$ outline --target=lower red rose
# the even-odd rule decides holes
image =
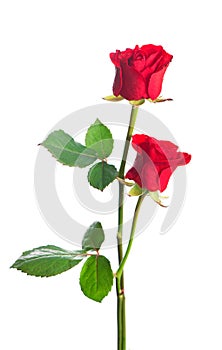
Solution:
[[[185,165],[189,163],[191,159],[191,155],[187,153],[178,152],[178,146],[171,142],[170,141],[158,140],[147,135],[141,134],[137,134],[132,137],[132,144],[135,150],[137,151],[137,155],[133,166],[126,174],[125,178],[135,181],[140,187],[145,188],[150,191],[158,191],[163,192],[166,188],[168,184],[170,178],[172,174],[178,166]]]

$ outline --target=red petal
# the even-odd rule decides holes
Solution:
[[[178,153],[180,156],[180,158],[178,160],[177,165],[180,166],[188,164],[191,160],[191,155],[187,153],[182,152],[178,152]]]
[[[161,66],[163,67],[167,65],[170,65],[168,64],[172,61],[173,57],[170,53],[169,55],[165,50],[163,50],[162,55]]]
[[[178,154],[177,152],[178,146],[173,143],[169,141],[165,141],[153,139],[153,144],[151,148],[150,146],[150,150],[149,154],[153,161],[160,163],[164,161],[167,161],[171,159],[176,159],[178,158]]]
[[[149,143],[149,139],[151,138],[147,135],[143,134],[136,134],[132,136],[132,145],[135,150],[139,153],[142,154],[143,152],[143,144],[148,145]]]
[[[175,166],[175,168],[169,167],[170,168],[163,169],[160,174],[159,176],[160,188],[160,192],[163,192],[166,188],[170,179],[171,176],[173,172],[176,168]]]
[[[116,52],[114,53],[110,53],[110,55],[109,55],[112,62],[116,67],[120,67],[120,60],[123,59],[129,59],[132,55],[134,50],[130,49],[126,49],[126,50],[121,52],[120,50],[116,50]]]
[[[125,177],[136,182],[140,187],[141,185],[141,175],[143,164],[143,156],[142,158],[140,154],[137,154],[136,159],[135,159],[133,167],[128,171]]]
[[[134,69],[134,68],[129,66],[127,60],[126,62],[125,60],[120,62],[120,63],[122,70],[122,86],[120,94],[126,99],[129,100],[139,100],[143,98],[148,98],[146,90],[145,81],[141,74]]]
[[[176,145],[172,142],[171,141],[157,140],[158,144],[159,145],[161,149],[168,151],[172,150],[177,151],[178,147],[177,145]]]
[[[141,179],[137,171],[133,166],[126,174],[125,177],[126,178],[130,180],[132,180],[136,183],[141,187],[142,185]]]
[[[157,68],[161,69],[164,66],[169,64],[171,61],[173,57],[172,55],[167,53],[163,48],[162,46],[156,46],[151,44],[149,45],[145,45],[141,47],[141,49],[145,54],[146,52],[147,62],[147,66],[152,64],[154,57],[157,58],[161,55],[162,57],[160,62],[159,63],[159,67]],[[150,59],[149,57],[150,55]]]
[[[152,53],[146,60],[146,67],[149,67],[152,72],[156,71],[157,70],[162,59],[161,52],[154,52],[156,53]]]
[[[117,49],[116,53],[110,53],[110,58],[112,62],[116,67],[120,67],[120,62],[119,55],[120,51],[118,50]]]
[[[134,148],[137,152],[137,156],[134,165],[134,170],[126,175],[130,175],[132,179],[136,182],[142,187],[146,188],[151,191],[161,190],[161,192],[165,190],[168,184],[170,177],[177,167],[189,163],[191,159],[191,155],[182,152],[178,152],[178,146],[173,143],[174,142],[168,141],[158,140],[147,135],[141,134],[137,134],[132,137],[132,144]]]
[[[156,168],[152,161],[148,161],[150,162],[145,163],[143,168],[142,171],[141,177],[142,179],[142,187],[147,189],[150,191],[156,191],[160,189],[160,182],[158,173]]]
[[[148,44],[147,45],[143,45],[141,48],[141,52],[142,50],[146,55],[147,58],[148,56],[153,54],[157,52],[161,52],[163,50],[162,46],[158,45]]]
[[[161,70],[157,72],[152,74],[148,85],[148,96],[153,100],[155,100],[160,94],[162,87],[163,78],[166,70],[168,66],[166,64],[166,66],[161,69]]]
[[[122,73],[121,68],[116,68],[116,73],[113,85],[113,93],[115,96],[119,96],[120,94],[121,89],[122,85]]]
[[[169,162],[169,167],[166,168],[161,171],[159,176],[160,180],[160,192],[163,192],[166,188],[168,184],[170,178],[172,174],[176,169],[178,166],[182,166],[187,164],[189,163],[191,159],[191,155],[190,155],[186,153],[177,152],[176,154],[178,157],[177,159],[171,160]]]

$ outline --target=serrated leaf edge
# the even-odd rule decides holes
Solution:
[[[10,267],[11,268],[9,269],[14,268],[29,276],[32,276],[44,278],[52,277],[58,275],[59,275],[69,270],[77,265],[86,257],[87,257],[87,251],[85,250],[71,251],[55,246],[51,245],[46,245],[48,246],[42,246],[25,251],[22,254]],[[50,248],[48,247],[52,247],[60,249],[60,251],[63,251],[67,253],[66,255],[74,255],[72,260],[70,259],[68,260],[73,261],[71,260],[78,262],[73,266],[69,266],[71,267],[67,269],[58,273],[49,275],[50,276],[44,275],[36,275],[22,270],[22,266],[19,266],[19,262],[21,264],[23,259],[24,262],[25,260],[28,255],[36,250],[44,248]],[[27,260],[36,260],[41,259],[41,256],[37,256],[29,259]],[[52,259],[56,257],[56,256],[48,256],[44,257],[48,259],[52,258]],[[76,253],[80,253],[76,255],[75,256]],[[79,256],[81,258],[76,258]],[[65,259],[65,255],[64,253],[64,257]]]
[[[85,293],[82,287],[81,283],[80,282],[80,287],[84,295],[88,298],[94,301],[101,303],[104,298],[109,294],[112,288],[113,284],[113,280],[112,278],[112,283],[109,290],[107,292],[103,297],[102,299],[98,300],[90,297],[86,294]],[[101,257],[105,258],[109,265],[111,272],[112,270],[110,262],[105,256],[101,255],[93,255],[93,257],[96,257],[96,275],[98,276],[98,259]],[[92,284],[94,285],[96,284],[97,288],[96,289],[98,292],[98,279],[97,277],[96,282],[97,283]],[[90,276],[95,273],[93,271],[87,276]],[[92,256],[85,261],[85,263],[92,257]],[[79,283],[81,280],[81,273],[80,276]],[[95,261],[92,261],[92,265],[94,262]],[[91,287],[90,289],[92,289],[92,285]],[[83,266],[82,269],[84,266],[83,264]]]
[[[87,230],[84,235],[82,241],[82,249],[86,251],[90,251],[89,250],[98,252],[98,251],[101,247],[101,246],[103,243],[105,239],[105,236],[103,228],[101,222],[97,221],[96,221],[92,223]],[[103,234],[103,239],[100,245],[100,247],[88,247],[84,247],[83,242],[84,244],[84,240],[86,235],[90,229],[90,228],[94,229],[93,225],[96,226],[94,225],[99,224],[100,226],[100,228]],[[94,240],[90,237],[90,238],[92,241]],[[95,246],[95,244],[93,245]]]
[[[99,159],[97,153],[92,149],[75,141],[73,137],[68,134],[61,129],[57,130],[55,130],[50,133],[43,142],[39,143],[38,146],[40,146],[44,147],[57,162],[65,166],[67,166],[71,168],[74,167],[84,168],[91,165],[98,159]],[[95,158],[95,160],[93,162],[86,166],[72,165],[67,164],[63,162],[62,161],[57,159],[56,156],[53,155],[50,150],[44,143],[51,134],[56,131],[61,131],[71,137],[73,141],[77,144],[81,145],[81,146],[86,148],[84,149],[90,150],[95,152],[95,155],[85,155],[85,157],[91,158]],[[82,153],[74,152],[73,152],[69,150],[64,150],[72,154],[78,154],[82,155],[83,151]],[[57,148],[56,146],[55,148]]]
[[[95,122],[91,125],[90,126],[87,131],[85,137],[85,143],[86,145],[86,140],[87,136],[91,129],[95,128],[96,127],[101,126],[105,128],[106,128],[107,132],[108,132],[110,137],[103,139],[101,134],[101,130],[99,130],[101,138],[102,139],[98,141],[94,144],[90,146],[85,146],[89,149],[91,149],[93,150],[92,146],[96,144],[101,144],[104,142],[102,141],[108,140],[112,142],[112,148],[109,154],[105,156],[102,158],[97,157],[102,160],[107,159],[105,158],[109,157],[113,150],[114,142],[112,134],[110,130],[106,125],[101,122],[99,118],[97,118]],[[103,148],[103,153],[105,153]]]
[[[102,193],[103,191],[106,187],[107,187],[117,178],[118,172],[116,168],[113,164],[109,164],[103,161],[99,162],[95,164],[90,168],[88,172],[87,177],[89,183],[92,187],[97,189],[101,191]],[[113,181],[112,181],[108,184],[102,189],[99,188],[92,185],[92,183],[91,183],[89,178],[90,172],[92,169],[93,168],[97,167],[95,166],[102,163],[105,163],[110,166],[114,167],[117,173],[117,174]]]

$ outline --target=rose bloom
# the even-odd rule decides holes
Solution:
[[[180,166],[190,163],[191,157],[188,153],[178,152],[178,146],[173,143],[169,141],[158,140],[154,138],[147,135],[141,134],[137,134],[132,137],[132,144],[134,148],[137,152],[137,155],[133,166],[126,174],[125,178],[135,181],[141,188],[144,188],[152,192],[158,190],[162,193],[166,188],[170,178],[175,169]]]
[[[162,87],[163,77],[168,66],[173,57],[164,50],[162,46],[157,46],[150,44],[148,45],[144,45],[140,49],[138,45],[133,49],[127,49],[124,51],[117,50],[116,53],[110,53],[111,60],[116,68],[116,73],[113,88],[113,94],[117,96],[121,95],[124,99],[131,100],[149,99],[155,100],[160,94]]]

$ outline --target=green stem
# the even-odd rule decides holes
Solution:
[[[116,279],[117,304],[117,318],[118,328],[117,326],[118,334],[118,350],[126,350],[126,328],[125,305],[124,280],[123,270],[120,277]],[[123,213],[124,191],[124,184],[119,181],[119,196],[118,219],[118,231],[117,235],[118,251],[118,257],[119,265],[121,264],[123,257],[122,234],[123,236]],[[125,143],[123,154],[118,176],[122,179],[124,178],[125,166],[131,139],[135,124],[138,111],[138,107],[132,106],[129,125]]]
[[[122,179],[124,178],[125,166],[131,139],[135,124],[138,112],[138,107],[134,106],[132,106],[130,118],[130,121],[126,138],[124,149],[121,163],[118,176]],[[117,235],[118,247],[118,258],[119,264],[121,263],[123,256],[122,238],[123,230],[123,212],[124,190],[124,184],[120,182],[119,183],[119,196],[118,217],[118,231]],[[123,282],[123,277],[122,280],[122,289],[124,289]]]
[[[124,293],[120,294],[117,294],[117,310],[118,328],[117,326],[118,334],[118,350],[125,350],[126,348],[126,331],[125,312],[125,297]]]
[[[135,124],[138,112],[138,107],[134,105],[133,105],[131,110],[130,121],[126,138],[123,155],[120,167],[119,173],[119,177],[122,178],[124,177],[125,166],[129,148],[131,139]]]
[[[141,206],[144,199],[147,195],[147,191],[141,195],[138,199],[134,214],[131,230],[130,239],[124,256],[122,260],[116,273],[117,291],[117,296],[118,300],[117,307],[118,331],[118,350],[126,350],[126,327],[125,306],[125,296],[124,289],[122,289],[123,281],[124,283],[123,276],[123,271],[124,267],[129,255],[132,245],[136,229],[137,222]]]
[[[134,214],[131,230],[130,237],[126,251],[124,256],[122,260],[116,273],[116,277],[117,279],[121,279],[121,275],[122,277],[124,267],[127,260],[132,246],[135,233],[140,209],[143,201],[146,196],[148,191],[146,191],[139,197],[137,203]]]

